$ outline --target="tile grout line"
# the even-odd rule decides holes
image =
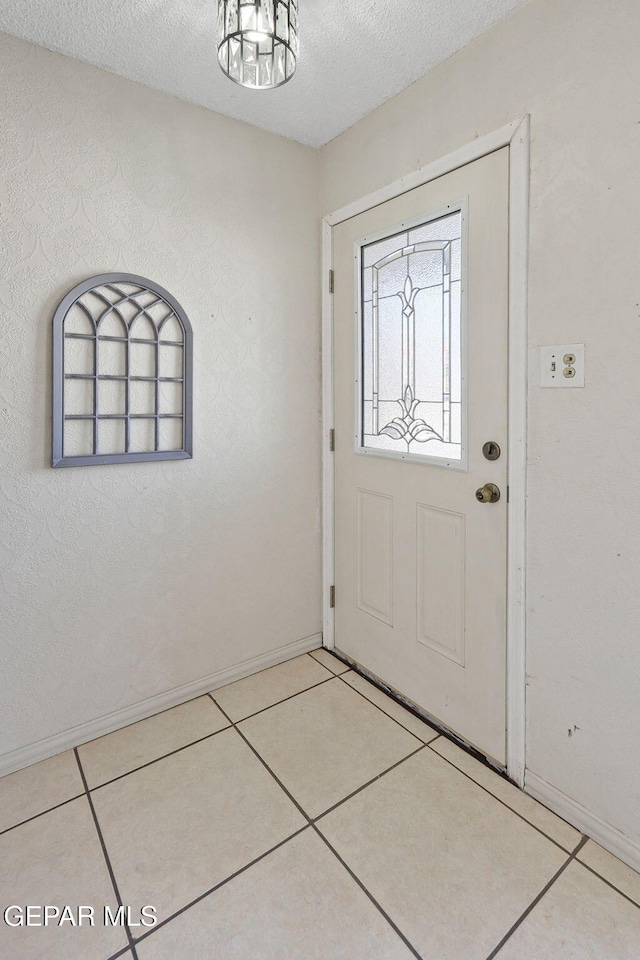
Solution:
[[[131,949],[130,945],[128,945],[116,953],[109,956],[106,960],[117,960],[119,958],[131,953]]]
[[[412,707],[409,702],[405,702],[381,681],[379,682],[366,672],[356,663],[349,663],[351,672],[363,679],[375,689],[401,708],[433,730],[437,734],[430,743],[441,737],[451,742],[493,773],[510,784],[515,785],[514,781],[509,778],[506,771],[495,766],[476,748],[458,737],[444,725],[438,723],[435,718],[431,719],[421,714],[417,708]],[[336,657],[342,662],[347,663],[338,656]],[[370,699],[364,694],[358,690],[366,699]]]
[[[213,698],[214,691],[199,695],[186,703],[191,703],[203,696],[209,697],[228,720],[228,725],[211,733],[182,745],[173,750],[129,770],[124,773],[89,788],[89,792],[93,792],[113,783],[131,774],[139,771],[170,756],[172,756],[186,749],[227,730],[236,723],[239,723],[252,718],[276,706],[295,698],[308,691],[326,683],[333,679],[343,679],[347,672],[353,672],[350,667],[340,675],[332,673],[329,668],[314,658],[312,659],[331,674],[321,681],[276,702],[236,721],[232,721]],[[33,816],[0,831],[0,836],[10,831],[52,811],[85,795],[84,791],[60,803],[48,808]],[[409,730],[392,717],[360,691],[353,687],[344,680],[344,681],[349,688],[361,696],[369,703],[378,709],[389,719],[398,724],[401,728],[415,737]],[[87,744],[79,744],[77,747],[71,748],[75,751],[90,743],[96,741],[87,741]],[[161,711],[157,714],[152,714],[151,717],[144,719],[151,719],[168,711]],[[127,726],[111,732],[116,733],[126,728]],[[337,657],[335,659],[341,663],[345,663]],[[311,651],[305,655],[312,656]],[[128,726],[135,726],[135,722],[134,724],[126,725]],[[109,736],[112,734],[105,734],[104,737]],[[437,733],[435,739],[441,734]],[[177,708],[168,708],[171,710]],[[135,721],[139,723],[144,721]],[[101,737],[95,739],[104,739]],[[58,756],[61,754],[57,754],[53,756]]]
[[[423,742],[422,746],[428,746],[442,759],[449,764],[456,770],[472,782],[482,790],[487,793],[534,829],[564,852],[568,853],[570,852],[556,840],[527,818],[504,801],[491,792],[488,788],[481,784],[472,776],[463,770],[447,757],[445,757],[432,747],[435,741],[444,735],[436,732],[436,736],[431,740],[427,742]],[[379,710],[389,719],[395,722],[404,730],[418,739],[414,733],[385,711],[380,706],[370,699],[361,691],[349,684],[344,678],[347,672],[355,672],[350,668],[342,674],[335,674],[312,686],[289,696],[267,707],[263,708],[255,713],[242,718],[235,722],[239,723],[251,718],[271,708],[294,698],[309,690],[326,683],[332,679],[342,679],[348,687],[366,700],[366,701]],[[234,726],[234,722],[224,714],[229,721],[227,725],[222,728],[195,740],[181,746],[146,763],[132,769],[109,780],[92,787],[88,788],[89,792],[94,792],[123,778],[131,774],[141,770],[188,748],[209,739],[218,734],[230,729]],[[0,831],[0,837],[9,832],[35,820],[47,814],[84,796],[86,792],[82,792],[71,797],[28,818]],[[587,869],[591,873],[620,895],[627,900],[634,906],[640,909],[640,904],[594,868],[578,858],[578,862]],[[369,781],[361,787],[320,814],[315,819],[317,820],[323,817],[366,787],[373,783],[376,778],[373,780]],[[384,771],[379,776],[383,775],[408,758],[414,754],[410,754],[391,767]],[[204,693],[193,699],[198,699],[202,696],[208,696],[213,700],[213,693]],[[155,714],[146,719],[151,719],[167,711],[160,711],[159,714]],[[499,776],[499,773],[488,766],[487,769]],[[390,699],[401,707],[403,705],[391,698]],[[73,748],[74,751],[85,745],[80,743],[79,747]],[[337,657],[338,662],[342,663],[346,662]],[[373,685],[378,690],[385,695],[383,691]],[[214,701],[215,705],[220,709],[219,705]],[[321,666],[325,665],[316,660]],[[308,653],[307,656],[312,656],[312,653]],[[430,726],[423,720],[426,726]],[[413,752],[419,752],[420,748]],[[106,737],[111,734],[105,734]],[[88,743],[93,742],[88,740]],[[193,701],[186,701],[188,703]],[[330,669],[325,667],[326,670]],[[10,774],[6,776],[12,776]],[[502,777],[500,779],[506,779]],[[60,754],[54,755],[59,756]]]
[[[103,854],[112,885],[117,901],[119,907],[123,907],[123,901],[121,897],[115,876],[108,854],[106,846],[83,769],[79,756],[77,748],[74,748],[74,753],[79,770],[85,789],[85,795],[87,799]],[[125,928],[133,960],[138,960],[137,953],[135,949],[135,943],[127,922]]]
[[[353,686],[344,679],[346,672],[345,674],[337,675],[337,679],[343,680],[346,686],[358,694],[370,704],[379,710],[383,715],[397,724],[404,730],[419,740],[421,739],[398,720],[386,712],[381,706],[370,699],[360,690]],[[425,746],[442,736],[442,734],[416,715],[408,712],[416,719],[420,719],[428,728],[434,732],[434,737],[429,741],[422,741]],[[399,702],[389,698],[392,702],[404,709]],[[386,696],[380,688],[373,687]],[[356,677],[361,675],[356,673]],[[349,672],[355,673],[354,670]]]
[[[181,746],[169,752],[131,769],[126,772],[108,780],[91,787],[86,786],[89,793],[94,792],[123,778],[141,770],[186,749],[213,737],[231,728],[231,722],[222,728],[195,740]],[[46,814],[79,798],[85,796],[86,790],[60,803],[48,808],[33,816],[2,831],[0,831],[0,836]],[[87,744],[81,744],[77,747],[72,748],[74,753]],[[145,719],[152,719],[166,711],[160,711],[159,714],[155,714]],[[198,695],[201,696],[208,696],[208,694]],[[103,736],[109,736],[112,734],[106,734]],[[88,744],[94,741],[87,741]],[[127,729],[125,727],[118,729]],[[120,731],[112,731],[116,733]],[[59,756],[60,754],[53,756]]]
[[[552,843],[565,853],[570,855],[571,851],[567,849],[536,825],[529,820],[522,814],[514,809],[467,773],[455,764],[455,763],[432,748],[432,752],[469,780],[476,786],[495,800]],[[430,748],[433,741],[425,745]],[[527,793],[523,796],[529,796]],[[545,810],[549,809],[544,807]]]
[[[270,848],[213,886],[160,922],[135,939],[136,944],[142,942],[185,912],[223,887],[277,850],[308,829],[311,824],[308,823]]]
[[[404,941],[404,937],[392,921],[385,913],[369,892],[350,869],[319,830],[316,825],[316,821],[322,818],[365,789],[382,776],[394,769],[412,756],[421,751],[426,746],[431,746],[439,736],[439,734],[431,741],[421,744],[415,751],[403,758],[383,772],[354,791],[314,818],[309,817],[298,803],[275,775],[271,769],[241,731],[237,729],[237,724],[288,700],[292,699],[333,679],[343,679],[343,675],[333,674],[322,681],[266,707],[254,714],[249,715],[236,722],[232,720],[214,699],[213,693],[206,694],[218,708],[228,721],[228,725],[221,729],[183,746],[121,775],[94,788],[94,790],[113,782],[156,762],[212,737],[231,728],[235,728],[241,737],[307,821],[307,825],[225,879],[182,908],[153,929],[148,931],[136,940],[131,939],[131,949],[134,950],[134,944],[144,939],[186,910],[218,889],[281,846],[304,831],[308,826],[312,826],[314,830],[350,874],[354,880],[377,908],[398,934]],[[579,844],[570,855],[565,863],[531,904],[487,959],[491,960],[502,947],[507,940],[531,911],[573,859],[577,859],[577,854],[584,846],[588,838],[584,836]],[[432,749],[442,759],[477,786],[504,806],[555,845],[567,852],[554,840],[499,798],[448,759]],[[582,861],[577,861],[599,879],[635,906],[640,907],[637,903]],[[392,717],[360,691],[353,687],[345,681],[346,685],[359,694],[370,704],[378,709],[387,717],[395,722],[403,729],[410,733],[401,723]],[[7,832],[58,807],[62,806],[83,795],[79,794],[34,817],[15,825],[2,832]],[[85,788],[86,795],[90,801],[92,812],[96,820],[95,812],[89,796],[90,791],[87,785],[77,752],[77,747],[74,750]],[[129,947],[125,948],[112,956],[109,960],[114,960],[126,953]],[[118,896],[118,892],[114,876],[112,882]],[[106,850],[103,845],[103,851],[109,867]],[[413,950],[408,940],[407,945]],[[131,935],[128,927],[127,934]],[[96,826],[99,832],[97,821]]]
[[[135,772],[145,768],[161,760],[173,755],[194,745],[212,737],[228,729],[234,722],[221,708],[217,702],[213,699],[212,692],[206,692],[205,694],[201,694],[191,700],[184,702],[187,703],[191,703],[202,697],[208,697],[213,700],[214,704],[223,714],[229,723],[224,727],[211,733],[182,745],[174,750],[168,752],[126,772],[90,788],[93,791],[99,789]],[[284,698],[282,700],[268,706],[254,713],[242,718],[242,720],[248,719],[276,706],[305,692],[308,690],[326,683],[332,679],[335,679],[335,675],[330,672],[326,667],[318,661],[314,661],[325,669],[330,675],[321,681],[303,690]],[[160,711],[158,714],[154,714],[150,717],[144,719],[151,719],[168,711]],[[247,677],[233,682],[242,682]],[[86,745],[84,743],[78,746],[81,747]],[[249,675],[252,676],[256,676],[260,674]],[[169,710],[175,709],[177,708],[169,708]],[[112,734],[107,734],[104,736],[109,736]],[[125,727],[118,729],[127,729]],[[117,729],[114,733],[119,732]],[[224,689],[222,687],[217,689]],[[90,743],[94,741],[87,741]],[[133,727],[135,724],[131,724]]]
[[[308,651],[307,655],[312,657],[315,661],[319,663],[334,674],[334,676],[341,676],[345,673],[349,672],[352,668],[344,661],[343,661],[325,648],[321,647],[313,651]],[[331,667],[327,667],[323,662],[313,655],[319,650],[323,650],[339,663],[347,668],[340,673],[333,671]]]
[[[389,719],[398,724],[404,731],[409,733],[419,741],[420,739],[393,717],[388,714],[377,704],[372,701],[364,694],[349,684],[343,679],[347,672],[352,672],[351,668],[340,675],[333,674],[313,685],[286,697],[260,710],[234,721],[231,719],[215,700],[213,695],[215,691],[202,694],[192,700],[198,699],[202,696],[208,696],[223,714],[228,721],[228,725],[202,737],[184,744],[177,748],[136,767],[108,780],[88,788],[89,792],[94,792],[121,779],[178,753],[215,736],[229,729],[236,724],[252,718],[274,707],[286,702],[334,679],[340,679],[352,690],[381,712]],[[80,797],[84,796],[84,793],[80,793],[35,815],[0,832],[0,836],[41,816]],[[160,711],[158,714],[154,714],[148,719],[152,719],[167,711]],[[316,662],[330,673],[329,669],[313,658]],[[87,744],[81,744],[77,747],[73,748],[74,752]],[[430,743],[435,741],[441,735],[438,732]],[[340,663],[344,662],[336,658]],[[106,734],[103,736],[109,736],[112,734]],[[427,744],[423,740],[423,746]],[[185,701],[189,703],[194,701]],[[125,727],[118,729],[127,729]],[[312,656],[309,652],[307,655]],[[90,743],[95,741],[87,741]],[[113,731],[114,733],[120,731]]]
[[[409,702],[404,702],[399,696],[395,696],[391,690],[385,685],[383,681],[376,682],[371,675],[366,672],[356,663],[348,663],[338,658],[342,662],[348,665],[351,672],[365,681],[375,689],[404,710],[416,719],[420,721],[435,732],[436,736],[444,736],[451,739],[456,742],[444,726],[437,726],[434,722],[423,715],[414,707],[411,706]],[[369,699],[365,694],[361,694],[367,699]]]
[[[413,751],[391,765],[322,812],[315,817],[309,816],[292,794],[284,785],[243,732],[238,727],[232,720],[231,725],[236,731],[292,802],[309,823],[313,825],[318,820],[322,818],[368,787],[424,749],[428,745],[422,743]],[[213,700],[213,694],[209,694]],[[245,722],[242,720],[237,723]]]
[[[318,650],[323,650],[335,659],[340,663],[344,665],[349,669],[354,669],[352,664],[356,661],[349,662],[346,658],[346,656],[341,656],[336,647],[329,649],[324,646],[317,648],[313,651],[309,651],[310,656],[313,653],[318,652]]]
[[[158,757],[100,784],[90,788],[91,791],[95,791],[113,783],[131,774],[143,769],[186,749],[213,737],[229,729],[234,726],[234,721],[227,715],[213,698],[212,693],[206,693],[200,696],[209,697],[223,714],[229,723],[222,728],[195,740],[181,746]],[[331,675],[310,687],[289,696],[273,704],[243,718],[236,722],[242,722],[245,720],[250,719],[274,707],[283,703],[326,683],[333,679],[336,679],[335,675]]]
[[[328,677],[309,687],[288,696],[252,714],[250,714],[236,721],[232,721],[213,698],[215,691],[202,694],[185,703],[190,703],[203,696],[209,697],[223,714],[228,721],[228,724],[222,728],[211,733],[182,745],[177,748],[108,780],[88,788],[89,792],[94,792],[123,778],[141,770],[188,748],[209,739],[231,728],[235,723],[239,723],[252,718],[272,708],[290,700],[319,686],[327,683],[331,680],[338,679],[342,679],[347,672],[351,672],[350,668],[341,675],[334,674],[326,667],[318,661],[313,658],[315,662],[326,669],[330,674]],[[52,811],[85,795],[84,791],[40,812],[1,831],[0,836],[10,831]],[[405,732],[412,733],[409,730],[388,714],[381,710],[379,706],[371,701],[360,691],[344,681],[348,687],[361,696],[370,704],[380,710],[389,719],[397,723]],[[152,719],[167,711],[160,711],[158,714],[154,714],[150,717],[144,719]],[[72,748],[75,752],[87,744],[81,744],[76,747]],[[127,729],[124,727],[112,732],[117,733],[121,729]],[[109,736],[112,734],[105,734],[104,737]],[[88,744],[95,741],[87,741]]]
[[[138,943],[147,938],[194,905],[204,899],[280,847],[308,828],[312,824],[304,811],[282,784],[243,734],[238,729],[236,724],[214,698],[213,693],[210,692],[206,694],[221,712],[229,722],[230,726],[226,727],[226,730],[233,729],[247,745],[289,798],[306,821],[306,825],[252,861],[230,875],[173,914],[138,938],[136,942]]]
[[[189,742],[152,760],[131,769],[124,773],[110,779],[90,788],[90,791],[94,791],[102,787],[112,783],[128,775],[144,768],[158,761],[205,740],[229,728],[233,723],[228,717],[229,722],[228,725],[218,730]],[[69,748],[75,751],[91,743],[126,729],[130,726],[134,726],[138,723],[144,722],[146,720],[151,720],[158,716],[176,709],[180,706],[184,706],[194,702],[204,696],[209,698],[209,692],[206,692],[190,699],[181,704],[168,708],[143,719],[116,729],[116,730],[80,744],[75,747]],[[40,812],[0,831],[0,836],[41,816],[85,795],[83,791]],[[332,679],[335,679],[338,675],[334,674],[323,664],[319,661],[313,658],[316,663],[324,668],[330,675],[312,686],[289,696],[267,707],[263,708],[255,713],[242,718],[242,720],[250,718],[287,700],[299,695],[307,690],[325,683]],[[5,775],[6,777],[13,776],[13,773],[20,773],[22,769],[28,769],[32,766],[36,766],[37,764],[29,764],[24,768]],[[65,751],[55,754],[54,753],[53,757],[61,756]],[[310,653],[301,655],[304,656],[310,656]],[[0,777],[0,784],[3,778],[5,777]],[[258,674],[248,675],[251,676],[257,676]],[[53,758],[44,758],[48,760]],[[283,661],[285,663],[291,661]],[[233,682],[241,682],[240,680]],[[279,666],[279,663],[274,666]],[[217,689],[224,689],[222,687]]]
[[[225,713],[231,724],[239,723],[259,715],[274,707],[293,699],[301,695],[328,683],[332,680],[340,679],[336,674],[331,674],[324,679],[290,695],[253,713],[234,721]],[[205,694],[213,699],[216,690]],[[218,702],[214,700],[215,704],[223,713],[222,708]]]
[[[437,739],[443,739],[454,744],[459,749],[463,749],[455,741],[448,738],[434,728],[430,727],[426,720],[421,721],[437,734],[431,740],[424,742],[424,746],[430,747],[434,753],[449,764],[478,787],[509,810],[534,829],[568,855],[569,851],[540,828],[529,820],[522,814],[514,809],[467,773],[446,757],[439,753],[433,746]],[[410,733],[418,739],[416,735],[395,718],[388,714],[384,710],[380,705],[369,699],[366,694],[354,687],[345,680],[345,684],[351,689],[358,693],[368,702],[379,709],[385,716],[397,723],[403,729]],[[489,765],[483,765],[491,772],[507,783],[511,783],[508,778],[502,777],[499,772],[495,770]],[[384,695],[388,696],[384,691],[372,684],[373,687]],[[391,703],[395,703],[402,708],[402,704],[390,697]],[[470,753],[467,754],[473,759],[477,759]],[[350,671],[355,673],[359,676],[364,676],[354,671]],[[338,679],[344,679],[341,674]],[[416,716],[416,719],[422,719],[413,714],[410,715]]]
[[[186,749],[213,737],[229,729],[234,724],[228,717],[229,722],[224,727],[211,733],[182,745],[177,748],[123,773],[117,776],[89,788],[89,792],[94,792],[123,778],[141,770]],[[86,792],[82,792],[60,803],[48,808],[33,816],[0,831],[0,836],[12,830],[44,815],[74,800],[84,796]],[[244,720],[249,719],[271,708],[287,701],[309,690],[326,683],[333,679],[338,679],[337,675],[332,674],[316,684],[273,704],[243,718],[241,722]],[[190,703],[203,696],[210,697],[209,693],[199,695],[191,700],[184,703]],[[71,748],[75,751],[94,741],[87,741],[87,744],[81,744],[77,747]],[[152,714],[151,717],[144,719],[152,719],[168,711],[159,711],[159,714]],[[116,733],[127,728],[126,726],[111,733]],[[104,737],[109,736],[112,734],[105,734]],[[318,662],[320,666],[325,666]],[[129,726],[133,726],[136,724],[130,724]],[[144,721],[135,721],[139,723]],[[58,756],[61,754],[57,754],[53,756]],[[168,708],[170,710],[176,708]],[[103,739],[101,737],[95,739]],[[217,703],[215,704],[220,709]],[[11,777],[11,774],[6,775]]]
[[[427,745],[423,743],[413,751],[393,764],[346,796],[310,820],[314,825],[320,820],[357,795],[386,775],[422,751]]]
[[[588,841],[587,837],[583,835],[581,839],[562,865],[533,900],[486,958],[486,960],[493,960],[502,948],[530,914],[567,868],[575,859],[578,853]]]
[[[460,749],[464,749],[453,740],[449,740],[445,735],[429,725],[426,721],[409,711],[413,717],[414,716],[435,732],[436,735],[430,740],[424,742],[424,746],[430,747],[434,753],[442,759],[486,793],[510,811],[555,845],[565,853],[571,853],[567,849],[518,811],[491,792],[488,788],[481,784],[474,778],[459,767],[452,761],[438,752],[433,746],[437,739],[444,739],[452,743]],[[345,684],[382,712],[387,717],[397,723],[404,730],[410,733],[415,737],[419,739],[409,728],[404,726],[400,721],[388,714],[384,710],[380,705],[369,699],[365,693],[348,683],[348,681],[344,680]],[[489,771],[497,776],[502,780],[514,786],[509,779],[500,775],[499,771],[495,770],[488,764],[483,764]],[[374,688],[384,695],[389,696],[381,689],[372,684]],[[401,703],[390,697],[391,702],[403,707]],[[357,676],[361,676],[366,680],[367,678],[357,672],[352,670]],[[468,752],[472,759],[477,759],[472,753]],[[343,679],[343,675],[339,675],[339,679]]]
[[[134,773],[144,769],[158,762],[174,755],[213,737],[230,729],[230,725],[225,725],[224,727],[193,741],[191,741],[177,748],[136,767],[124,773],[89,788],[89,792],[94,792],[114,783]]]
[[[85,796],[85,792],[84,791],[48,808],[35,815],[6,828],[0,832],[0,837],[9,832],[35,820],[44,815]]]
[[[617,893],[627,900],[638,909],[640,909],[640,903],[635,900],[606,878],[600,874],[593,868],[587,864],[576,855],[576,861],[583,867]],[[591,840],[593,842],[592,838],[587,837],[587,840]]]
[[[251,743],[246,736],[231,719],[220,705],[215,700],[213,694],[208,694],[218,707],[230,721],[233,728],[280,787],[297,809],[300,814],[304,817],[308,826],[312,823],[311,819],[298,802],[284,785]]]
[[[315,820],[308,815],[247,738],[232,720],[231,722],[235,730],[302,815],[318,836],[334,855],[403,942],[412,953],[417,960],[422,960],[422,958],[386,912],[324,836],[317,826]],[[388,769],[354,792],[359,793],[388,772]],[[208,695],[225,715],[230,719],[214,698],[212,693]],[[405,757],[392,766],[389,770],[394,769],[410,757]],[[422,744],[410,756],[422,750],[426,745]],[[330,809],[334,809],[349,798],[348,796]],[[318,819],[324,815],[320,814]]]
[[[307,825],[255,860],[240,869],[181,909],[154,928],[135,940],[127,926],[127,933],[131,944],[108,959],[115,960],[130,949],[134,951],[134,945],[216,890],[303,831],[310,825],[328,846],[351,875],[351,870],[316,827],[316,822],[371,785],[377,780],[428,746],[442,759],[486,793],[517,816],[564,852],[569,853],[564,847],[521,814],[515,810],[451,761],[435,750],[432,745],[442,735],[433,728],[436,735],[431,741],[422,743],[417,749],[391,766],[314,818],[310,818],[288,791],[240,730],[237,729],[237,724],[242,722],[328,682],[333,679],[340,679],[352,690],[407,732],[414,736],[410,730],[371,700],[361,691],[349,684],[344,678],[349,669],[342,674],[334,674],[321,662],[313,658],[320,665],[332,675],[315,684],[285,698],[237,721],[233,721],[214,699],[213,693],[203,694],[210,698],[228,721],[228,725],[214,732],[180,747],[99,785],[89,789],[79,757],[77,748],[73,748],[84,786],[86,791],[68,799],[0,832],[0,836],[28,823],[85,795],[89,801],[92,813],[114,889],[121,905],[119,893],[108,857],[91,798],[90,793],[168,757],[232,728],[236,729],[241,737],[291,800],[307,821]],[[531,911],[573,859],[639,910],[640,905],[596,870],[576,857],[589,838],[584,835],[579,844],[569,856],[565,863],[532,903],[487,960],[492,960],[496,953]],[[396,927],[353,873],[353,878],[394,928]]]
[[[354,881],[380,913],[417,960],[422,960],[421,956],[384,909],[333,846],[319,829],[314,821],[311,825],[313,830],[324,843]]]

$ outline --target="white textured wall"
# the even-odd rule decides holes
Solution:
[[[640,590],[640,456],[638,414],[640,407],[640,306],[639,271],[640,179],[640,5],[634,0],[535,0],[328,145],[322,152],[325,214],[529,111],[532,119],[530,294],[529,486],[527,763],[528,769],[640,844]],[[586,342],[587,384],[585,390],[541,390],[538,385],[538,345]]]
[[[319,205],[318,152],[0,34],[0,411],[2,419],[0,482],[0,755],[312,634],[320,630]],[[50,342],[52,313],[65,291],[87,276],[116,269],[139,274],[163,284],[185,307],[194,329],[194,460],[51,470],[50,466]]]

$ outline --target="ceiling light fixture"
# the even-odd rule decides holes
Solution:
[[[223,72],[232,80],[242,86],[254,89],[266,89],[278,87],[287,82],[295,72],[299,47],[298,32],[298,0],[218,0],[218,61]]]

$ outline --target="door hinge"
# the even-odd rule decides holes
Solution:
[[[334,452],[335,448],[335,432],[333,427],[329,431],[329,448],[330,452]]]
[[[506,492],[506,496],[507,504],[509,501],[509,487],[507,484]]]
[[[334,292],[334,270],[330,268],[329,273],[329,292],[332,293]]]
[[[335,587],[333,584],[329,589],[329,604],[330,608],[335,608]]]

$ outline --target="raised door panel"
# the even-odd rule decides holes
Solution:
[[[393,625],[393,499],[389,496],[361,489],[357,489],[357,605],[362,611],[391,626]]]
[[[417,641],[462,666],[465,662],[465,572],[466,526],[464,515],[418,503],[416,520],[417,528]]]

